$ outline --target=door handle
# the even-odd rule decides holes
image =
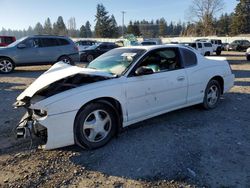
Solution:
[[[184,76],[180,76],[178,77],[177,78],[178,81],[182,81],[186,78]]]

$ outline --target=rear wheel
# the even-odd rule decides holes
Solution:
[[[65,63],[73,65],[73,63],[71,59],[72,58],[70,58],[67,56],[62,56],[57,60],[60,61],[61,61]]]
[[[248,55],[247,58],[248,61],[250,61],[250,55]]]
[[[220,99],[221,93],[221,89],[219,84],[217,80],[211,80],[208,84],[206,88],[204,97],[203,102],[203,107],[206,109],[212,109],[216,107],[217,107],[218,104]]]
[[[0,73],[1,73],[5,74],[10,73],[14,70],[15,66],[14,62],[11,60],[7,58],[1,58],[0,61]]]
[[[115,134],[117,118],[116,117],[113,108],[106,104],[102,103],[91,103],[82,109],[79,113],[76,118],[74,129],[74,131],[76,142],[79,146],[84,148],[93,149],[100,147],[106,144],[114,135]]]

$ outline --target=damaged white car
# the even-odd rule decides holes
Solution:
[[[45,138],[43,149],[52,149],[66,146],[76,144],[82,147],[91,149],[100,147],[107,143],[122,128],[140,121],[177,109],[196,104],[201,104],[207,109],[212,109],[217,106],[221,95],[226,92],[233,86],[234,80],[234,76],[228,63],[225,59],[216,57],[205,58],[190,48],[184,46],[174,45],[162,45],[158,46],[143,46],[118,48],[110,51],[104,54],[93,61],[85,68],[70,65],[60,62],[51,67],[48,71],[43,74],[22,93],[16,99],[15,107],[24,107],[28,110],[17,127],[17,137],[26,137],[32,134]]]

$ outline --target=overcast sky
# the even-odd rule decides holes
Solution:
[[[140,20],[144,19],[149,21],[153,19],[155,20],[159,18],[164,17],[168,22],[172,21],[176,22],[180,21],[184,22],[188,22],[187,15],[188,7],[191,5],[193,0],[0,0],[1,13],[0,20],[0,31],[3,26],[6,29],[26,29],[30,26],[34,27],[37,22],[44,24],[45,19],[49,17],[52,23],[57,20],[58,16],[62,16],[66,25],[70,17],[75,17],[77,26],[77,29],[88,20],[89,20],[93,27],[95,23],[96,5],[101,2],[109,13],[114,15],[118,24],[121,25],[122,21],[122,15],[121,11],[126,11],[125,18],[125,25],[131,20]],[[223,12],[231,13],[237,4],[237,0],[225,0],[225,6]]]

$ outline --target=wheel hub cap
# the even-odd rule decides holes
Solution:
[[[217,86],[213,85],[214,86],[211,86],[208,92],[207,99],[209,105],[213,105],[217,102],[218,98],[219,95]]]
[[[0,70],[3,72],[10,72],[12,70],[13,66],[11,62],[7,60],[4,60],[0,62]]]
[[[96,110],[94,111],[88,115],[84,122],[83,128],[83,132],[86,139],[91,142],[98,142],[106,138],[111,129],[111,119],[108,113],[102,110]]]

